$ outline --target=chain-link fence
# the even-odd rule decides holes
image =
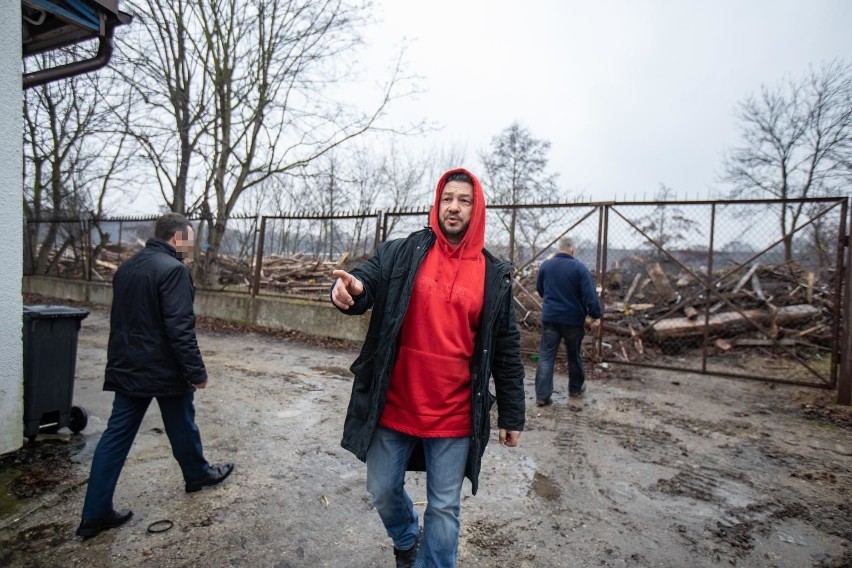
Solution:
[[[607,206],[604,212],[605,271],[600,275],[606,309],[602,337],[598,346],[602,360],[749,378],[768,379],[797,384],[835,385],[837,378],[839,325],[843,278],[842,270],[847,200],[689,202],[652,204],[632,203]]]
[[[848,202],[846,198],[778,201],[635,202],[596,204],[489,205],[486,216],[486,244],[491,252],[515,264],[516,299],[525,355],[533,359],[538,348],[541,301],[534,289],[538,265],[552,253],[560,237],[571,236],[579,259],[590,268],[597,282],[605,312],[600,336],[588,339],[586,357],[600,361],[822,386],[836,385],[843,282],[843,260]],[[405,236],[429,224],[429,209],[337,214],[294,213],[278,216],[245,216],[226,220],[196,219],[197,249],[191,262],[198,287],[256,294],[282,294],[327,301],[332,269],[353,267],[372,253],[381,241]],[[28,220],[25,229],[25,273],[109,281],[119,265],[153,237],[154,217]],[[208,245],[218,226],[225,227],[215,252]]]

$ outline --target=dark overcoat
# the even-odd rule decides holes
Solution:
[[[344,426],[342,446],[364,461],[375,430],[383,411],[403,321],[411,297],[417,270],[436,238],[431,228],[412,233],[409,237],[381,243],[375,255],[350,272],[364,284],[364,293],[354,299],[354,305],[342,313],[359,316],[372,308],[368,333],[359,356],[350,368],[355,377]],[[481,460],[490,436],[490,410],[496,400],[498,410],[497,423],[499,428],[521,431],[524,427],[525,415],[524,384],[525,371],[520,355],[520,336],[516,321],[510,273],[513,267],[485,250],[485,275],[484,298],[479,329],[470,366],[470,381],[472,432],[465,475],[471,481],[473,494],[477,492]],[[414,452],[407,470],[424,470],[422,447]],[[489,389],[489,380],[493,376],[494,394]]]
[[[181,396],[196,389],[194,385],[207,381],[207,374],[196,339],[193,304],[195,291],[190,272],[169,244],[156,239],[149,239],[144,249],[120,265],[113,278],[113,298],[110,316],[110,329],[104,390],[118,392],[130,396]]]

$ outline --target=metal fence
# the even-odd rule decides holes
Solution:
[[[605,312],[601,335],[589,339],[587,356],[598,361],[835,388],[839,376],[841,324],[848,315],[842,312],[849,210],[847,197],[798,200],[744,200],[490,205],[486,214],[486,244],[495,255],[511,259],[515,266],[516,303],[523,330],[525,352],[532,355],[537,349],[541,300],[535,292],[536,271],[561,237],[569,235],[577,245],[577,257],[590,268],[597,282]],[[372,253],[381,241],[404,236],[428,224],[429,209],[326,214],[299,212],[276,216],[247,216],[228,219],[218,256],[213,260],[204,246],[212,219],[197,220],[197,251],[192,263],[198,286],[254,294],[288,294],[325,300],[334,267],[349,268]],[[25,273],[108,281],[120,263],[141,248],[152,235],[155,216],[126,218],[29,220],[25,227]]]

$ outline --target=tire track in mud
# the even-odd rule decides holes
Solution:
[[[752,421],[732,419],[713,422],[658,408],[641,399],[612,399],[612,410],[619,414],[631,413],[647,422],[647,427],[613,420],[602,420],[591,425],[603,435],[610,436],[639,461],[676,468],[676,473],[651,485],[647,492],[651,498],[658,493],[703,503],[709,514],[701,524],[677,523],[672,527],[687,544],[702,555],[735,564],[758,553],[756,548],[774,540],[797,544],[804,542],[796,521],[810,525],[826,534],[852,540],[851,504],[832,501],[833,491],[820,492],[819,488],[842,482],[848,486],[852,477],[848,461],[826,459],[810,451],[823,449],[817,441],[799,439],[785,442],[802,451],[790,451],[773,442],[766,431]],[[801,486],[794,479],[806,480],[817,488],[809,494],[813,501],[803,503]],[[848,448],[829,447],[822,453],[846,457],[849,452]],[[718,439],[716,446],[707,446],[707,439]],[[826,558],[827,566],[839,559]]]
[[[637,461],[675,469],[674,475],[658,478],[657,482],[639,489],[651,499],[658,499],[663,495],[703,503],[707,516],[703,523],[691,524],[678,523],[672,526],[675,532],[695,549],[718,558],[747,555],[753,548],[753,533],[757,530],[766,530],[767,525],[784,507],[774,502],[760,503],[753,486],[746,474],[713,456],[692,453],[690,439],[697,438],[705,440],[711,436],[732,437],[748,430],[751,425],[733,420],[717,423],[680,415],[665,409],[661,409],[643,400],[621,398],[612,400],[612,409],[618,414],[637,413],[646,426],[607,419],[596,420],[591,426],[601,435],[610,437]]]
[[[527,428],[537,436],[536,444],[551,448],[546,452],[547,460],[536,462],[527,494],[529,504],[527,514],[521,516],[514,522],[525,524],[524,533],[529,535],[522,539],[504,538],[505,527],[491,525],[487,519],[479,519],[463,532],[467,533],[464,565],[529,567],[565,565],[565,557],[561,555],[580,548],[593,548],[596,556],[603,557],[613,553],[612,549],[606,550],[597,532],[591,528],[607,521],[601,517],[607,514],[609,502],[601,496],[601,475],[598,464],[589,456],[595,442],[588,414],[589,406],[584,400],[578,404],[573,402],[539,408],[537,413],[528,415]],[[511,543],[517,553],[507,558],[505,543]],[[486,538],[481,535],[493,535]]]
[[[596,465],[589,463],[586,445],[589,431],[589,419],[583,412],[583,407],[572,405],[557,408],[551,407],[546,425],[538,426],[539,430],[547,430],[552,432],[551,443],[558,449],[554,454],[554,459],[546,464],[539,464],[536,469],[530,491],[536,495],[548,501],[554,502],[559,501],[567,489],[564,485],[585,486],[588,481],[599,477]],[[557,471],[559,481],[555,480]],[[555,475],[550,475],[551,470]]]
[[[658,566],[657,561],[638,552],[641,547],[661,548],[665,546],[663,542],[648,534],[646,522],[635,516],[637,509],[632,506],[637,498],[644,501],[647,488],[642,486],[641,476],[644,471],[658,471],[680,456],[679,440],[662,428],[653,429],[608,419],[612,410],[608,405],[611,400],[584,399],[578,403],[573,401],[540,410],[538,416],[531,420],[531,429],[547,432],[547,441],[557,450],[548,453],[548,462],[538,464],[529,495],[542,506],[534,506],[536,520],[527,529],[549,535],[545,541],[558,549],[538,552],[533,566],[589,565],[590,559],[597,558],[601,565],[644,567]],[[654,466],[637,468],[642,471],[626,482],[620,472],[632,469],[638,455]],[[565,564],[566,559],[558,553],[582,549],[587,553],[579,564]],[[645,405],[640,399],[623,399],[622,412]],[[669,455],[665,450],[673,445],[675,451]],[[615,533],[619,536],[612,538],[604,537]]]
[[[840,492],[847,495],[846,499],[837,500],[837,488],[852,487],[852,463],[847,460],[825,460],[823,449],[789,442],[798,451],[789,451],[771,440],[765,438],[746,440],[730,448],[741,468],[750,470],[748,476],[759,489],[773,494],[775,502],[770,515],[773,521],[796,519],[812,525],[827,534],[832,534],[852,542],[852,501],[848,497],[849,490]],[[809,450],[816,452],[808,455]]]

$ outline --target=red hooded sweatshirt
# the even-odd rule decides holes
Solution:
[[[463,437],[471,434],[471,400],[469,363],[472,358],[484,297],[485,261],[482,252],[485,234],[485,199],[479,180],[465,169],[454,169],[445,173],[438,182],[434,204],[430,214],[430,224],[438,237],[417,271],[411,300],[402,325],[398,357],[391,375],[386,405],[380,421],[383,426],[417,437]],[[461,172],[468,174],[473,181],[473,204],[470,223],[461,243],[455,248],[448,242],[439,222],[440,199],[448,176]]]

